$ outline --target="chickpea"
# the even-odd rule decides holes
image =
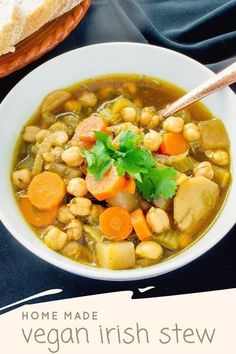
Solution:
[[[142,127],[144,127],[148,126],[154,114],[153,112],[153,108],[151,107],[145,107],[142,111],[140,118],[140,123]]]
[[[66,164],[67,165],[71,167],[77,167],[83,164],[84,160],[84,159],[80,151],[80,148],[76,146],[73,146],[67,149],[63,152],[61,157],[62,159]]]
[[[69,238],[69,240],[78,240],[82,237],[83,231],[83,225],[81,221],[77,219],[73,219],[67,226],[67,234]]]
[[[58,121],[56,122],[50,126],[49,130],[51,133],[55,133],[61,131],[65,133],[69,136],[71,135],[71,131],[70,130],[67,126],[66,124],[61,121]]]
[[[81,108],[81,104],[78,100],[74,99],[72,99],[68,101],[64,104],[64,110],[68,112],[79,112]]]
[[[56,251],[59,251],[63,249],[66,244],[68,237],[66,233],[62,231],[58,228],[54,226],[51,226],[47,231],[44,237],[44,241],[47,246],[52,249]]]
[[[125,122],[131,122],[131,123],[135,122],[137,116],[136,109],[133,107],[126,107],[122,109],[121,114],[122,117]]]
[[[159,233],[168,230],[170,227],[170,223],[168,215],[165,211],[159,208],[151,207],[147,214],[146,219],[147,222],[150,227],[154,232]]]
[[[99,222],[99,218],[101,214],[105,211],[105,207],[104,207],[101,205],[97,205],[93,204],[91,208],[90,213],[88,217],[88,222],[93,225],[94,224],[98,224]]]
[[[125,122],[127,123],[122,123],[120,125],[121,127],[122,125],[123,124],[123,131],[128,130],[136,134],[141,134],[141,129],[140,129],[135,125],[130,122]]]
[[[205,153],[208,158],[214,163],[220,166],[225,166],[229,164],[229,156],[228,152],[224,150],[219,149],[214,151],[210,150],[206,150]]]
[[[58,146],[62,146],[62,145],[66,144],[69,138],[67,134],[63,131],[57,131],[53,133],[54,141],[53,140],[54,145]]]
[[[48,136],[50,134],[49,130],[43,129],[41,130],[40,130],[36,133],[35,138],[37,143],[41,144],[43,142],[44,138]]]
[[[23,138],[24,141],[28,143],[34,143],[36,140],[36,133],[38,133],[40,129],[39,127],[35,126],[27,126],[24,131]]]
[[[160,146],[162,142],[162,139],[161,135],[157,132],[153,130],[148,130],[150,131],[146,134],[145,134],[143,143],[146,148],[152,151],[157,151]]]
[[[161,121],[159,116],[157,115],[153,115],[149,124],[149,128],[152,129],[157,128],[160,123],[160,121]]]
[[[199,140],[201,136],[200,135],[200,131],[197,125],[193,123],[189,123],[185,125],[184,126],[183,131],[183,135],[186,140],[191,142]]]
[[[78,258],[81,252],[81,245],[80,245],[75,241],[71,241],[63,248],[62,253],[65,256],[70,258],[74,258],[74,259]]]
[[[168,132],[178,133],[182,132],[184,125],[184,120],[182,118],[178,117],[170,116],[163,122],[163,129]]]
[[[95,94],[92,92],[84,92],[82,96],[81,95],[80,100],[84,106],[88,107],[92,107],[96,106],[97,102],[97,98]]]
[[[72,199],[69,205],[70,210],[74,216],[86,216],[90,214],[90,209],[92,204],[90,200],[86,198],[81,197],[77,197]]]
[[[68,206],[66,205],[64,205],[59,208],[59,209],[57,218],[59,222],[66,224],[70,222],[73,218],[74,220],[74,216],[71,212]]]
[[[85,180],[83,178],[79,178],[80,177],[76,178],[72,178],[69,182],[67,188],[68,193],[75,196],[76,197],[82,197],[87,194],[88,190],[87,189]]]
[[[155,108],[153,107],[144,107],[142,111],[140,117],[140,123],[141,127],[148,127],[151,129],[157,128],[157,127],[160,123],[160,118],[159,116],[155,114]]]
[[[27,169],[22,169],[13,172],[12,178],[14,185],[20,189],[24,189],[27,188],[31,180],[31,174],[29,170]]]
[[[58,146],[54,148],[51,150],[52,158],[53,156],[53,161],[56,161],[61,162],[61,158],[62,154],[64,151],[65,150],[61,147]]]
[[[211,180],[214,176],[214,171],[210,162],[206,161],[200,163],[194,168],[193,172],[195,176],[203,176]]]
[[[136,255],[141,258],[146,258],[150,259],[159,260],[161,259],[164,253],[164,250],[162,246],[157,243],[156,242],[147,240],[148,241],[143,241],[138,244],[135,250]]]

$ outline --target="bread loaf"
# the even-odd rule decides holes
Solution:
[[[50,21],[55,15],[62,3],[64,4],[67,1],[61,0],[20,0],[20,6],[23,13],[25,17],[25,21],[23,29],[20,40],[22,40],[30,35],[42,27],[46,23]]]
[[[54,19],[60,16],[74,8],[74,7],[79,5],[82,1],[83,0],[69,0],[67,1],[63,1],[61,5],[56,13],[53,17],[53,19]]]
[[[79,4],[83,0],[0,0],[0,55],[10,52],[15,50],[15,45],[19,42],[38,30],[45,24],[68,11]]]
[[[15,49],[14,45],[20,40],[21,35],[24,25],[24,16],[19,6],[18,1],[12,0],[1,0],[0,3],[0,55],[10,52],[13,52]]]

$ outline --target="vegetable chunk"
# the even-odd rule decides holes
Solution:
[[[80,123],[76,129],[75,135],[73,136],[72,141],[72,145],[77,145],[78,141],[82,141],[86,143],[95,143],[96,140],[95,133],[93,132],[97,131],[101,132],[105,132],[106,128],[106,124],[102,118],[92,116],[85,119]]]
[[[105,242],[96,244],[96,258],[98,266],[105,268],[116,270],[120,270],[124,269],[131,268],[135,265],[135,253],[134,244],[129,241],[124,241],[120,242]]]
[[[20,199],[20,207],[27,221],[32,225],[38,227],[42,227],[48,225],[52,223],[56,217],[58,212],[58,208],[57,207],[53,209],[48,211],[44,211],[40,210],[33,205],[27,197],[25,197]]]
[[[131,216],[131,222],[134,229],[139,239],[142,241],[151,237],[151,231],[147,223],[144,215],[142,210],[140,209],[138,209],[132,213]]]
[[[212,149],[225,148],[229,147],[229,140],[228,135],[224,126],[221,120],[217,119],[213,119],[215,120],[202,121],[199,123],[199,127],[201,135],[201,143],[203,148],[206,149]]]
[[[120,241],[125,239],[129,236],[132,231],[132,226],[130,217],[129,213],[125,209],[118,207],[111,207],[107,209],[100,215],[99,222],[101,231],[104,233],[107,238],[116,240]]]
[[[65,184],[61,177],[55,173],[46,171],[35,176],[31,182],[28,189],[28,197],[31,203],[36,207],[41,210],[49,210],[53,209],[58,206],[64,197],[66,192]]]
[[[119,176],[115,167],[112,167],[104,176],[101,180],[96,180],[92,174],[88,173],[87,172],[86,181],[86,185],[88,190],[97,200],[101,201],[110,198],[114,196],[120,191],[121,191],[126,182],[125,177],[123,176]]]
[[[160,147],[161,153],[168,156],[177,155],[185,153],[188,149],[188,145],[184,138],[183,138],[182,134],[178,133],[168,133],[163,136],[163,138],[162,143]]]
[[[69,92],[63,90],[59,90],[51,93],[45,98],[41,106],[41,111],[42,113],[49,112],[47,111],[53,112],[61,106],[68,100],[70,99],[71,95]]]
[[[131,194],[135,194],[136,188],[136,183],[134,178],[130,177],[128,178],[126,178],[126,182],[124,187],[123,190],[123,191],[127,192]]]
[[[230,172],[227,170],[217,166],[213,166],[214,176],[214,181],[222,188],[224,188],[229,184],[230,180]]]
[[[200,221],[208,215],[211,210],[215,207],[217,200],[219,196],[219,188],[217,184],[206,178],[202,176],[198,176],[187,180],[180,186],[174,199],[174,218],[178,225],[178,226],[181,231],[191,231],[195,229],[198,225]]]
[[[131,212],[139,208],[140,206],[140,199],[137,193],[133,194],[126,192],[122,190],[113,197],[106,200],[110,206],[118,206],[122,208],[127,210],[127,211]]]
[[[196,103],[162,121],[158,111],[185,93],[168,83],[141,75],[129,74],[115,74],[84,81],[72,86],[49,93],[23,128],[17,145],[10,177],[17,203],[25,220],[44,244],[62,256],[92,267],[99,267],[116,270],[136,269],[156,265],[175,256],[196,242],[208,229],[224,205],[231,182],[231,157],[228,136],[222,122],[214,117],[202,103]]]

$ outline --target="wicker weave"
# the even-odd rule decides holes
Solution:
[[[39,30],[18,44],[14,53],[9,53],[0,57],[0,78],[8,75],[11,73],[24,67],[30,63],[36,60],[51,50],[64,40],[79,23],[85,15],[87,11],[91,4],[92,0],[83,0],[83,2],[75,8],[49,23],[45,25]]]

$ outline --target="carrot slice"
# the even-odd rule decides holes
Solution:
[[[151,236],[151,232],[146,221],[143,211],[140,209],[138,209],[136,210],[130,214],[131,220],[132,225],[139,239],[142,241],[149,238]]]
[[[57,174],[52,172],[45,171],[45,172],[35,176],[32,180],[28,188],[28,197],[31,203],[36,207],[41,210],[49,210],[53,209],[58,206],[61,201],[64,197],[66,192],[65,184],[61,177]]]
[[[128,176],[127,178],[126,176],[126,181],[124,187],[123,186],[123,191],[133,194],[135,194],[136,188],[136,183],[134,179],[132,177]]]
[[[107,126],[103,119],[99,117],[92,116],[83,120],[77,127],[74,135],[72,139],[72,144],[75,145],[80,141],[87,143],[94,144],[96,140],[94,132],[97,131],[101,132],[105,132]]]
[[[177,133],[168,133],[163,136],[163,138],[162,143],[160,147],[161,153],[169,156],[182,154],[188,150],[188,145],[187,143],[181,134]]]
[[[44,211],[40,210],[33,205],[27,197],[25,197],[20,199],[20,207],[23,214],[28,222],[32,225],[37,227],[41,227],[46,226],[52,223],[56,217],[57,215],[58,209],[57,207],[53,209],[48,211]]]
[[[119,176],[117,171],[115,167],[113,166],[107,172],[103,177],[101,180],[96,180],[92,174],[88,173],[87,172],[86,181],[86,185],[88,190],[97,200],[101,201],[110,198],[114,196],[120,191],[122,190],[124,186],[126,181],[124,176]]]
[[[71,140],[72,147],[73,146],[77,146],[83,150],[90,150],[94,145],[94,143],[91,143],[85,142],[79,139],[75,139],[74,141]]]
[[[124,209],[119,207],[111,207],[107,209],[100,215],[99,221],[101,230],[107,238],[112,239],[119,241],[121,241],[125,239],[129,236],[132,231],[132,226],[130,216],[127,210]]]

